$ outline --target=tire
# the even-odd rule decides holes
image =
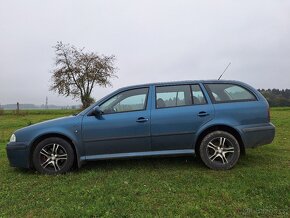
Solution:
[[[38,172],[45,174],[60,174],[68,172],[72,168],[74,161],[75,156],[71,144],[65,140],[61,138],[55,137],[45,139],[37,144],[33,152],[32,161],[35,168]]]
[[[227,132],[223,131],[214,131],[205,136],[202,141],[199,148],[200,156],[205,165],[210,168],[216,170],[227,170],[232,168],[237,162],[239,158],[240,154],[240,146],[236,138],[231,134]]]

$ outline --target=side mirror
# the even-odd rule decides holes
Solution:
[[[103,111],[99,108],[101,107],[97,106],[93,108],[92,115],[99,116],[103,114]]]

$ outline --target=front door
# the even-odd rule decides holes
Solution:
[[[150,110],[147,102],[148,100],[149,87],[141,88],[123,91],[112,97],[100,105],[100,108],[103,114],[98,116],[85,116],[83,120],[82,129],[82,136],[86,151],[86,157],[105,154],[140,152],[150,151]]]

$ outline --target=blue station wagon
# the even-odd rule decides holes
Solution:
[[[103,98],[88,108],[76,115],[52,120],[29,126],[18,130],[11,136],[10,141],[7,145],[7,155],[11,166],[16,167],[37,169],[40,173],[52,174],[65,173],[75,166],[80,167],[84,162],[103,159],[163,156],[190,155],[198,155],[207,167],[217,170],[224,170],[232,168],[237,162],[241,154],[248,148],[271,143],[275,134],[275,128],[270,121],[269,105],[264,97],[252,87],[242,82],[234,81],[208,80],[210,81],[187,81],[138,85],[122,88]]]

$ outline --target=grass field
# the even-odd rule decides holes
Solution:
[[[192,157],[164,158],[125,160],[117,160],[99,161],[85,165],[80,169],[65,175],[53,176],[41,175],[33,171],[10,168],[6,155],[5,146],[12,132],[17,129],[41,121],[70,114],[74,111],[32,111],[26,112],[22,115],[15,115],[10,111],[0,117],[0,217],[137,217],[171,217],[175,216],[188,217],[290,217],[290,108],[276,108],[271,110],[272,120],[277,129],[276,137],[273,144],[247,150],[246,156],[242,156],[236,167],[232,170],[220,172],[209,170],[198,160]]]

